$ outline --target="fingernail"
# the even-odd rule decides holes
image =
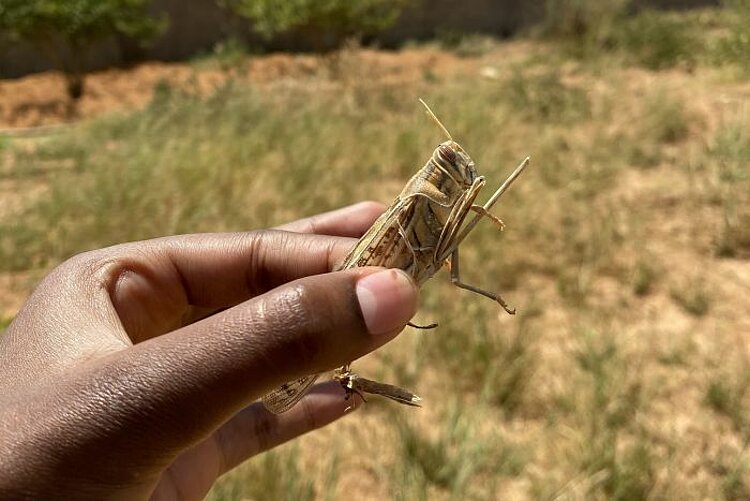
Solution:
[[[356,292],[362,313],[369,332],[374,335],[387,334],[404,327],[416,312],[416,288],[410,277],[400,270],[385,270],[374,273],[359,280],[356,286]]]

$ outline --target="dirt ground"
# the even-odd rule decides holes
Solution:
[[[340,74],[352,77],[350,51],[345,51],[338,56],[322,57],[311,55],[275,54],[245,59],[242,63],[222,66],[221,61],[209,60],[187,63],[145,63],[130,69],[109,69],[91,74],[86,81],[87,92],[72,111],[64,91],[64,80],[59,72],[46,72],[12,80],[0,81],[0,130],[53,126],[96,116],[100,114],[142,107],[152,99],[154,89],[163,82],[208,93],[231,75],[261,86],[273,82],[303,83]],[[374,78],[385,84],[405,83],[421,79],[428,73],[445,77],[478,70],[482,63],[482,58],[462,58],[436,48],[414,48],[396,53],[364,49],[355,51],[359,72],[366,72],[365,77]],[[507,44],[507,57],[521,56],[527,52],[525,43]]]

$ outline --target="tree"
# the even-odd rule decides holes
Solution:
[[[406,7],[412,4],[414,0],[219,0],[225,5],[240,15],[253,21],[255,30],[262,35],[268,37],[292,30],[297,30],[307,35],[317,51],[338,44],[349,37],[356,36],[361,37],[375,34],[388,28],[395,22]]]
[[[116,34],[124,35],[143,42],[148,41],[163,29],[166,21],[150,16],[147,11],[148,0],[0,0],[0,29],[9,35],[10,39],[25,41],[37,47],[65,75],[68,96],[75,101],[83,95],[86,64],[89,52],[96,43]]]

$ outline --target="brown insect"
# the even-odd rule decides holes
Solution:
[[[420,100],[430,116],[449,139],[437,147],[424,167],[413,176],[393,203],[375,222],[345,258],[338,270],[369,266],[404,269],[420,287],[447,263],[450,267],[452,283],[458,287],[480,294],[497,302],[510,314],[515,313],[498,294],[465,283],[461,280],[459,268],[459,246],[483,216],[487,217],[500,228],[504,229],[504,223],[488,212],[528,165],[530,158],[526,159],[495,192],[484,206],[476,205],[475,200],[485,184],[485,178],[477,175],[475,164],[461,146],[453,140],[450,134],[426,104]],[[377,394],[408,405],[418,405],[420,398],[407,390],[365,379],[350,371],[348,364],[338,370],[335,377],[347,392],[347,398],[355,392],[361,396],[365,393]],[[310,375],[286,384],[263,398],[264,405],[273,413],[282,413],[294,406],[320,375]],[[422,327],[409,323],[412,327],[428,329],[437,325]],[[467,221],[467,217],[473,212],[475,217]]]

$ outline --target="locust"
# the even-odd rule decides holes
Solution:
[[[451,135],[425,102],[419,99],[429,115],[448,140],[439,144],[428,161],[407,183],[396,199],[361,238],[336,269],[343,270],[359,267],[376,266],[401,269],[411,276],[419,287],[446,265],[450,268],[451,282],[458,287],[486,297],[496,302],[509,314],[516,314],[500,295],[463,282],[460,275],[459,260],[459,246],[482,218],[487,218],[502,230],[506,225],[489,211],[529,164],[530,158],[526,158],[494,193],[483,206],[474,202],[486,183],[485,178],[477,175],[475,163]],[[409,391],[399,387],[366,379],[353,372],[348,364],[335,371],[334,379],[340,382],[345,391],[347,400],[355,393],[364,399],[364,394],[380,395],[405,405],[418,406],[421,398]],[[316,374],[303,377],[285,384],[262,399],[266,408],[274,413],[280,414],[292,408],[306,393],[321,374]],[[420,326],[409,322],[410,326],[421,329],[434,329],[437,325]]]

